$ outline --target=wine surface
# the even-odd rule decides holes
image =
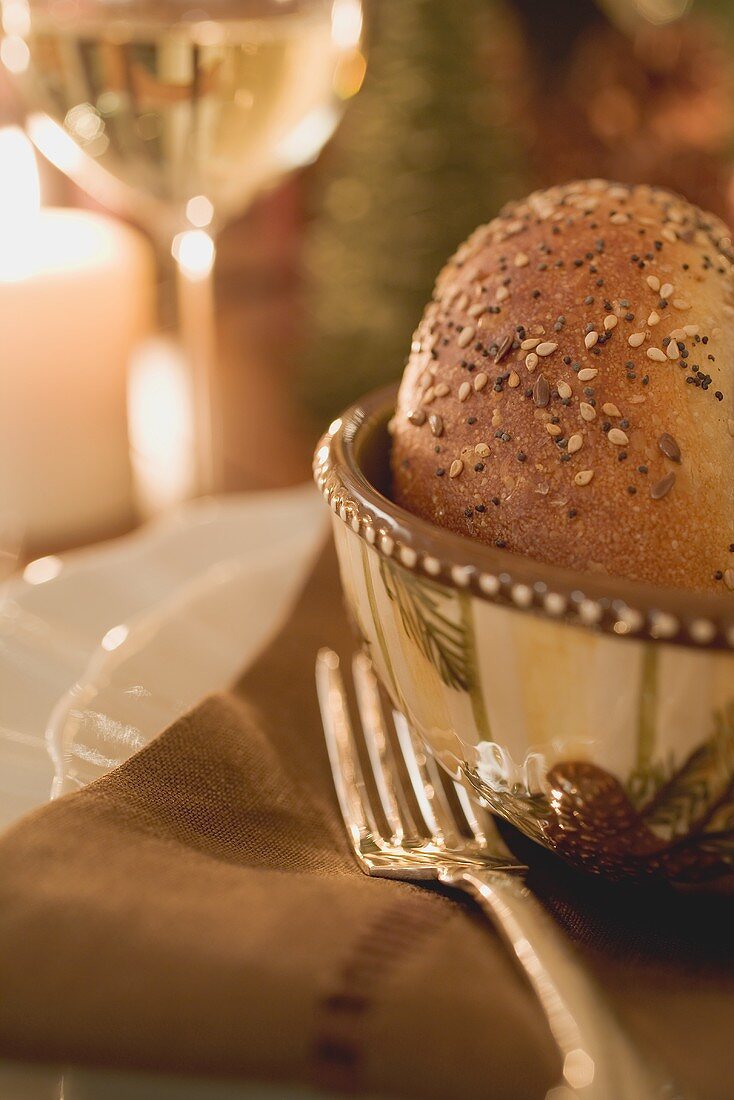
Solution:
[[[183,204],[193,195],[205,194],[224,218],[245,207],[268,179],[312,158],[331,134],[339,118],[343,96],[339,94],[339,66],[345,55],[333,39],[329,6],[316,4],[312,10],[259,18],[170,23],[170,6],[151,6],[142,18],[138,9],[112,3],[92,19],[82,13],[67,20],[47,14],[43,6],[32,8],[31,28],[26,36],[31,62],[24,77],[29,99],[64,127],[85,152],[128,185],[168,203]],[[225,5],[225,14],[237,6]]]

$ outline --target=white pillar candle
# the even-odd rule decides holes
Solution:
[[[130,522],[134,512],[126,420],[126,371],[132,351],[151,326],[154,302],[154,267],[151,249],[141,234],[106,217],[86,211],[39,209],[35,168],[23,163],[22,143],[28,140],[17,131],[0,131],[0,445],[0,509],[14,516],[25,530],[26,544],[48,546],[94,538]]]

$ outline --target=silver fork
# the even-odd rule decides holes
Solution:
[[[515,861],[503,843],[489,815],[471,801],[463,787],[444,776],[434,759],[424,749],[401,713],[391,712],[395,737],[390,736],[376,680],[366,653],[356,653],[352,668],[364,744],[387,831],[378,826],[362,767],[337,656],[332,650],[322,649],[317,656],[316,675],[318,695],[330,761],[340,808],[359,866],[369,875],[408,880],[434,880],[469,893],[503,937],[536,994],[561,1056],[563,1080],[547,1100],[650,1100],[671,1094],[672,1084],[643,1060],[611,1013],[590,977],[573,957],[569,943],[523,882],[525,867]],[[423,821],[412,813],[397,761],[396,742]],[[453,784],[458,812],[452,807],[445,784]]]

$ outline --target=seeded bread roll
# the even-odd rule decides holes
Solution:
[[[551,563],[695,590],[734,590],[734,256],[729,232],[720,221],[665,190],[591,180],[555,187],[508,207],[493,222],[476,230],[443,269],[414,338],[392,426],[394,489],[397,501],[414,513],[452,531]]]

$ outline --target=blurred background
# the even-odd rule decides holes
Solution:
[[[346,404],[374,386],[399,378],[414,328],[440,265],[476,224],[492,217],[504,202],[537,187],[574,177],[597,176],[669,186],[731,221],[734,213],[734,0],[460,0],[366,0],[362,34],[342,30],[347,59],[339,77],[350,101],[340,124],[320,155],[304,153],[298,170],[269,183],[247,211],[228,218],[218,235],[215,286],[217,344],[213,370],[217,397],[218,490],[272,488],[307,478],[314,441],[325,424]],[[123,527],[192,491],[183,472],[189,438],[178,421],[186,414],[163,351],[155,344],[148,378],[139,355],[126,368],[126,422],[133,469],[130,496],[112,515],[33,528],[31,541],[46,550],[89,539]],[[44,206],[98,209],[137,226],[135,211],[110,196],[101,204],[41,157],[36,158]],[[12,16],[5,21],[0,90],[0,118],[5,129],[26,124],[28,101],[16,79],[23,62]],[[6,398],[22,364],[6,351],[0,366],[0,404],[14,420],[20,397]],[[11,176],[26,153],[13,143],[2,147],[2,173]],[[23,433],[36,451],[43,446],[32,412],[23,414]],[[59,370],[57,351],[48,352],[47,372]],[[13,463],[6,423],[5,466]],[[8,221],[0,216],[0,254]],[[71,366],[64,389],[77,386]],[[92,368],[103,374],[108,366],[101,360]],[[5,290],[0,275],[0,319]],[[46,400],[36,388],[32,401]]]

